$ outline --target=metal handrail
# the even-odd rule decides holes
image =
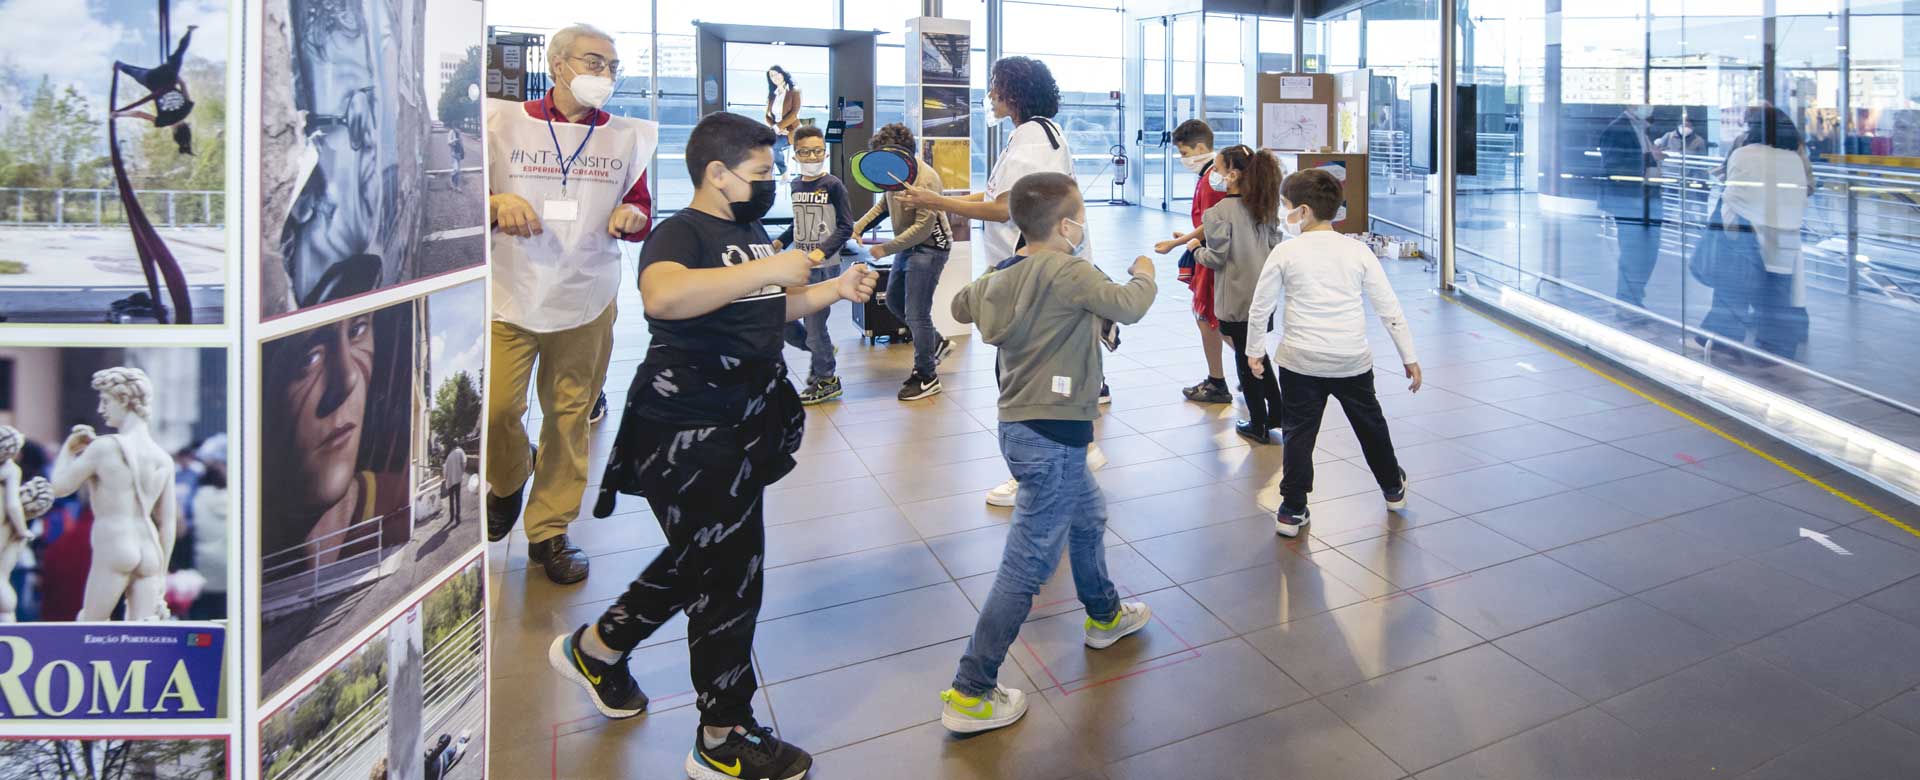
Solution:
[[[119,192],[112,188],[34,188],[0,187],[0,224],[19,226],[42,226],[51,228],[90,227],[125,224],[123,209],[118,208]],[[225,224],[224,200],[216,207],[215,198],[224,199],[227,193],[219,190],[139,190],[135,193],[144,203],[163,198],[165,219],[155,224],[166,227],[217,227]],[[197,221],[181,221],[179,207],[180,196],[199,199],[198,211],[201,219]],[[91,215],[91,219],[68,219],[69,206],[74,202],[91,205],[83,206]],[[30,204],[42,216],[35,219],[28,218]],[[114,214],[123,215],[120,220],[109,219]],[[115,203],[114,209],[107,206],[109,202]],[[30,196],[38,196],[30,203]]]

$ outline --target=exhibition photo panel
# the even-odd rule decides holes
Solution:
[[[369,0],[349,4],[332,0],[267,0],[261,8],[260,105],[259,315],[263,320],[484,264],[486,234],[486,189],[482,181],[480,129],[482,10],[481,0]]]
[[[259,777],[274,780],[362,780],[366,778],[430,778],[434,780],[467,780],[484,777],[486,737],[484,566],[478,556],[402,612],[261,721]]]
[[[184,778],[199,780],[224,780],[231,776],[230,740],[225,736],[208,736],[117,738],[0,738],[0,777],[28,780],[138,780]]]
[[[229,4],[223,0],[109,0],[105,2],[0,1],[0,50],[11,53],[0,73],[0,273],[0,322],[20,324],[218,324],[225,321],[228,237]]]

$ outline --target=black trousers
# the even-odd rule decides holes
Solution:
[[[1280,488],[1283,505],[1290,510],[1305,508],[1308,493],[1313,489],[1313,454],[1328,397],[1338,400],[1360,443],[1369,468],[1383,490],[1397,489],[1401,482],[1400,469],[1383,412],[1375,392],[1372,371],[1351,377],[1333,378],[1308,376],[1280,368],[1279,385],[1284,398],[1283,432],[1283,471]]]
[[[1269,359],[1265,359],[1264,376],[1255,378],[1247,361],[1245,347],[1249,334],[1249,323],[1221,319],[1218,329],[1232,347],[1234,364],[1243,398],[1248,410],[1250,420],[1256,429],[1265,430],[1282,427],[1282,389],[1276,377],[1275,367]]]
[[[637,647],[677,613],[687,613],[691,674],[703,726],[720,727],[742,725],[752,721],[752,699],[758,687],[750,656],[762,601],[765,539],[761,488],[727,490],[724,483],[704,485],[670,499],[647,497],[669,543],[599,620],[596,629],[608,647],[624,652]]]

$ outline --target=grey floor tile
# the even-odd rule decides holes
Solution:
[[[919,471],[909,475],[894,474],[880,480],[882,486],[898,505],[962,494],[980,495],[1010,478],[1006,462],[1000,455],[986,457]]]
[[[767,567],[776,567],[919,540],[919,535],[899,510],[891,506],[831,515],[779,525],[769,526],[766,530]]]
[[[1100,761],[1078,746],[1073,734],[1050,706],[1036,696],[1020,723],[1000,730],[963,738],[954,736],[936,721],[815,755],[816,763],[808,777],[817,780],[873,780],[884,778],[939,780],[1105,780],[1098,768]],[[939,717],[938,700],[929,695],[931,718]],[[638,774],[629,777],[652,777]]]
[[[925,542],[945,567],[951,577],[964,578],[997,570],[1003,557],[1009,524],[997,524],[929,539]]]
[[[1498,401],[1487,401],[1490,405],[1409,417],[1406,421],[1443,437],[1457,438],[1535,423],[1531,418],[1498,408]]]
[[[1920,549],[1920,533],[1912,532],[1877,517],[1868,517],[1856,521],[1850,527],[1909,548]]]
[[[1763,496],[1845,525],[1870,514],[1870,513],[1821,487],[1806,481],[1796,481],[1785,486],[1762,492]]]
[[[1172,777],[1190,780],[1241,780],[1247,778],[1340,778],[1344,780],[1393,780],[1403,776],[1403,771],[1321,703],[1310,700],[1120,761],[1110,768],[1109,775],[1116,780],[1165,780]]]
[[[1589,446],[1596,443],[1593,439],[1542,422],[1530,422],[1523,425],[1452,439],[1456,443],[1505,461],[1512,461],[1563,452]]]
[[[1414,591],[1413,595],[1483,637],[1491,639],[1507,635],[1617,599],[1622,593],[1545,556],[1535,555],[1474,572]]]
[[[1169,588],[1128,598],[1146,604],[1153,611],[1152,620],[1143,630],[1105,649],[1094,650],[1084,645],[1086,615],[1077,611],[1027,622],[1009,653],[1041,686],[1075,689],[1127,675],[1160,661],[1194,653],[1195,648],[1231,637],[1234,633],[1180,588]]]
[[[1253,499],[1242,493],[1212,484],[1126,501],[1110,502],[1108,506],[1108,528],[1129,542],[1192,529],[1225,521],[1266,514]]]
[[[1915,577],[1868,596],[1861,601],[1886,613],[1902,619],[1915,626],[1920,626],[1920,577]]]
[[[1737,776],[1858,714],[1861,710],[1769,665],[1737,653],[1727,653],[1605,702],[1601,707],[1646,736],[1654,751],[1670,757],[1664,771],[1683,777]]]
[[[768,686],[765,692],[780,720],[783,737],[818,753],[938,720],[943,707],[937,695],[951,684],[968,640],[960,639]],[[1017,665],[1007,664],[1001,667],[1000,685],[1030,691],[1036,687]]]
[[[1664,611],[1731,641],[1744,642],[1754,640],[1837,606],[1845,601],[1844,597],[1758,562],[1743,560],[1650,590],[1638,597]]]
[[[1759,560],[1833,591],[1851,597],[1863,596],[1920,574],[1920,550],[1901,546],[1851,528],[1838,528],[1825,531],[1831,541],[1850,553],[1839,555],[1810,539],[1804,539],[1754,557]]]
[[[1564,418],[1553,421],[1554,425],[1602,442],[1611,442],[1688,425],[1684,419],[1663,409],[1648,404]]]
[[[1920,657],[1920,628],[1858,603],[1845,605],[1747,645],[1741,651],[1792,672],[1805,681],[1864,708],[1875,707],[1920,684],[1920,667],[1913,660]]]
[[[1878,708],[1875,713],[1920,734],[1920,687],[1906,692]]]
[[[1246,569],[1188,583],[1182,588],[1238,634],[1299,619],[1365,600],[1366,596],[1305,556],[1283,557],[1278,563]]]
[[[1401,468],[1411,476],[1416,475],[1423,480],[1483,467],[1495,463],[1494,457],[1482,454],[1450,441],[1443,440],[1407,447],[1396,447],[1395,454]]]
[[[1115,502],[1175,491],[1189,486],[1207,484],[1214,481],[1195,466],[1177,457],[1164,460],[1124,466],[1110,466],[1094,474],[1108,502]]]
[[[1730,551],[1743,556],[1753,556],[1802,541],[1799,531],[1804,528],[1815,531],[1825,531],[1835,527],[1831,522],[1779,503],[1756,496],[1744,496],[1668,518],[1665,523],[1675,528],[1710,540]]]
[[[1510,464],[1500,464],[1430,480],[1422,480],[1413,490],[1454,511],[1464,514],[1473,514],[1552,495],[1564,491],[1565,487],[1548,479]]]
[[[1176,661],[1127,678],[1071,692],[1051,689],[1043,695],[1093,755],[1108,757],[1132,756],[1308,699],[1308,694],[1244,641],[1237,638],[1201,647],[1196,657]]]
[[[984,493],[960,494],[944,498],[901,505],[899,509],[922,537],[927,539],[1010,522],[1012,509],[986,505]]]
[[[1616,601],[1498,640],[1495,645],[1574,692],[1593,702],[1623,693],[1728,649],[1733,645],[1632,598]]]
[[[1587,492],[1650,518],[1664,518],[1729,501],[1745,495],[1742,491],[1678,469],[1668,469],[1586,488]]]
[[[1322,695],[1479,644],[1481,639],[1423,603],[1404,594],[1371,601],[1363,601],[1322,614],[1296,620],[1248,635],[1246,639],[1311,692]]]
[[[1351,559],[1402,589],[1428,584],[1462,574],[1465,570],[1416,544],[1400,533],[1351,543],[1338,548],[1334,551]]]
[[[1627,593],[1637,593],[1738,560],[1738,556],[1716,541],[1678,531],[1662,521],[1640,525],[1550,551],[1547,555]]]
[[[1683,465],[1681,469],[1709,478],[1726,485],[1750,491],[1766,491],[1799,482],[1800,478],[1791,472],[1742,449]]]
[[[1690,465],[1735,452],[1743,451],[1740,446],[1717,434],[1699,427],[1690,425],[1637,436],[1611,442],[1614,446],[1646,456],[1670,466]],[[1749,491],[1754,488],[1736,485]]]
[[[1440,557],[1463,571],[1473,571],[1527,556],[1533,552],[1530,548],[1508,538],[1469,518],[1457,518],[1401,532],[1397,535]]]
[[[949,583],[761,623],[755,643],[766,685],[777,683],[971,635],[977,613],[956,585]]]
[[[1816,777],[1825,780],[1873,780],[1920,777],[1920,735],[1873,715],[1866,715],[1844,724],[1744,776],[1748,780],[1793,780]]]
[[[1453,760],[1418,775],[1419,780],[1545,780],[1549,778],[1584,778],[1594,780],[1620,780],[1649,777],[1649,767],[1658,759],[1646,753],[1642,736],[1600,709],[1589,707]]]
[[[1294,547],[1302,542],[1290,542],[1275,534],[1273,520],[1263,515],[1139,541],[1131,545],[1176,583],[1184,583],[1229,572],[1273,563],[1295,554]]]
[[[763,602],[760,617],[763,621],[918,588],[948,581],[948,576],[922,541],[903,544],[765,570]]]
[[[1516,465],[1570,487],[1581,488],[1660,470],[1666,465],[1607,444],[1595,444],[1590,446],[1513,461]]]
[[[1373,493],[1365,493],[1324,501],[1310,502],[1312,521],[1306,532],[1311,538],[1332,546],[1337,546],[1360,540],[1382,536],[1393,531],[1405,530],[1453,518],[1457,514],[1421,494],[1416,488],[1408,492],[1408,507],[1398,511],[1388,510],[1380,496]]]
[[[1582,708],[1581,699],[1491,646],[1483,645],[1416,666],[1322,697],[1322,701],[1400,766],[1415,771],[1429,768]]]
[[[1549,550],[1629,528],[1646,522],[1646,518],[1606,501],[1579,491],[1570,491],[1473,515],[1474,521],[1534,550]]]

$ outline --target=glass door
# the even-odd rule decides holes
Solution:
[[[1174,17],[1170,26],[1170,78],[1168,94],[1167,130],[1171,130],[1183,122],[1201,116],[1201,13],[1192,13]],[[1167,209],[1182,213],[1190,212],[1192,205],[1192,197],[1198,177],[1178,163],[1178,151],[1171,143],[1170,134],[1165,149],[1170,158],[1168,187],[1169,195]]]
[[[1168,45],[1168,26],[1164,18],[1152,18],[1139,21],[1141,61],[1141,94],[1136,98],[1142,114],[1141,127],[1136,136],[1136,158],[1139,162],[1142,191],[1142,205],[1163,210],[1169,208],[1168,183],[1172,174],[1171,131],[1176,124],[1169,122],[1168,84],[1170,80],[1170,63],[1167,57]]]

